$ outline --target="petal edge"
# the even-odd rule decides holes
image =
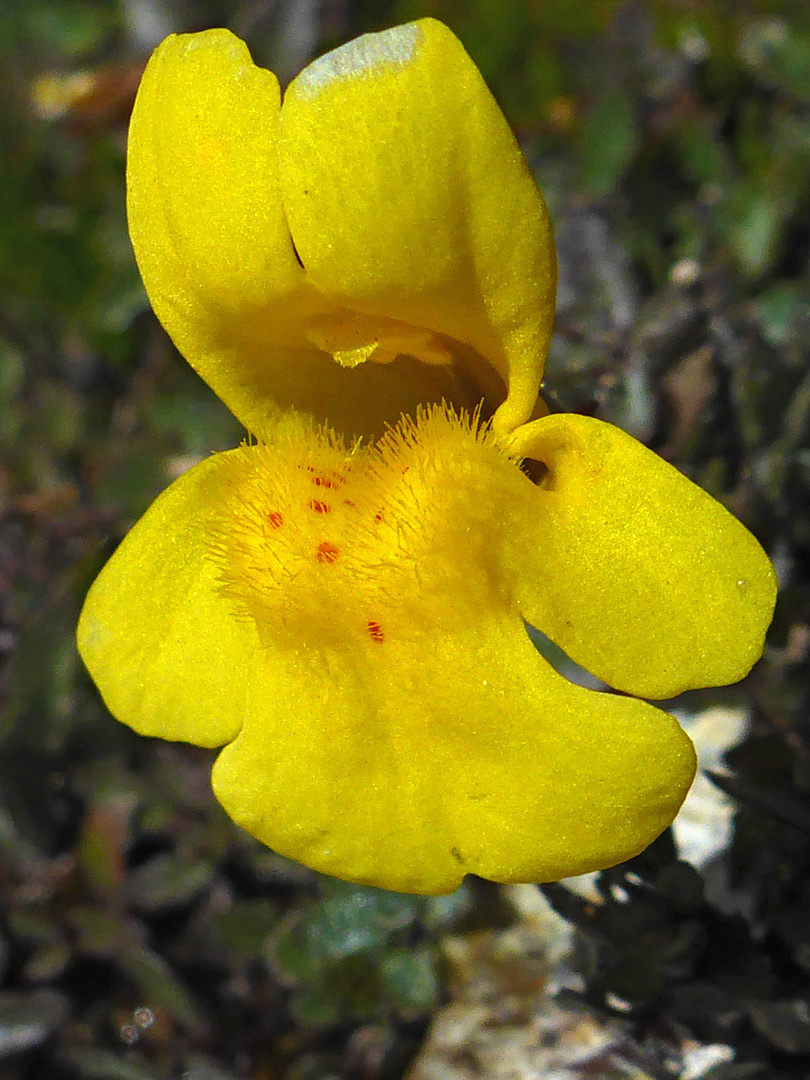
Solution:
[[[217,565],[208,558],[205,519],[210,493],[227,454],[217,454],[195,466],[166,489],[130,531],[96,579],[85,600],[77,632],[78,649],[113,716],[141,733],[206,746],[218,746],[233,739],[241,726],[245,676],[258,644],[254,625],[235,617],[230,602],[220,594]]]
[[[513,447],[527,457],[541,461],[550,471],[515,529],[519,603],[525,619],[545,633],[574,660],[616,689],[647,698],[665,699],[691,688],[730,684],[742,678],[761,655],[776,596],[776,579],[768,557],[751,533],[720,504],[671,465],[618,428],[597,419],[571,414],[557,414],[532,423],[517,432]]]

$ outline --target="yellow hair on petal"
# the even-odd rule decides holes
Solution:
[[[391,634],[407,639],[421,620],[417,610],[429,596],[437,626],[472,617],[475,604],[508,602],[508,591],[498,568],[501,524],[508,515],[492,514],[493,506],[529,481],[476,417],[435,406],[403,420],[375,446],[347,445],[327,429],[316,432],[302,420],[286,429],[273,444],[246,445],[233,455],[221,477],[220,509],[209,529],[211,557],[218,562],[222,592],[233,600],[238,613],[252,617],[266,641],[292,648],[380,644]]]

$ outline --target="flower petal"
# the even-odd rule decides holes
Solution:
[[[320,293],[343,306],[372,315],[394,318],[464,343],[495,368],[508,389],[508,398],[499,411],[495,426],[506,431],[527,419],[535,405],[553,318],[556,266],[548,213],[513,136],[478,71],[455,36],[439,22],[425,19],[379,33],[363,36],[315,61],[294,80],[283,99],[279,148],[283,198],[295,245],[310,279]]]
[[[242,721],[245,676],[259,646],[254,623],[234,617],[232,604],[222,596],[218,583],[219,568],[208,556],[209,541],[203,533],[217,479],[230,453],[209,457],[177,480],[159,497],[123,541],[92,586],[84,605],[78,629],[79,651],[112,714],[143,734],[188,741],[203,746],[220,746],[235,736]]]
[[[522,614],[577,662],[618,690],[650,698],[666,698],[690,688],[733,683],[744,676],[761,654],[777,591],[772,565],[756,540],[725,508],[654,453],[616,427],[592,418],[568,414],[545,417],[518,431],[512,445],[521,454],[540,461],[549,469],[513,530],[513,560],[519,567],[518,601]]]
[[[280,853],[338,877],[396,890],[432,894],[452,891],[469,872],[500,881],[545,881],[615,863],[640,851],[671,822],[692,780],[695,766],[692,744],[672,718],[645,703],[582,689],[563,680],[537,653],[516,616],[484,611],[477,625],[460,625],[454,634],[429,634],[416,627],[408,640],[386,635],[377,623],[364,650],[269,649],[258,655],[248,683],[245,723],[237,739],[221,752],[212,773],[215,793],[236,822]]]
[[[257,434],[267,434],[284,409],[295,409],[348,434],[375,436],[420,403],[447,401],[474,408],[487,387],[466,388],[454,369],[429,366],[404,355],[383,367],[369,362],[352,371],[341,368],[320,339],[319,327],[345,324],[347,315],[314,291],[296,257],[281,201],[277,151],[280,93],[275,75],[253,65],[245,45],[226,30],[214,30],[169,38],[156,50],[147,67],[132,116],[128,157],[128,209],[131,237],[147,291],[157,314],[181,352],[246,426]],[[375,324],[349,328],[371,340],[379,329]]]
[[[178,317],[201,317],[194,301],[213,307],[221,318],[240,318],[252,308],[258,310],[275,301],[288,298],[304,280],[287,228],[278,179],[277,139],[281,93],[275,74],[253,65],[246,45],[226,30],[211,30],[196,35],[171,35],[156,49],[143,76],[131,122],[128,165],[130,228],[141,271],[155,307],[171,310]]]

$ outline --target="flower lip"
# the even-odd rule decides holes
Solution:
[[[630,474],[638,492],[659,484],[663,497],[680,497],[671,471],[640,446],[628,460],[627,436],[614,435],[627,468],[607,469],[606,425],[580,418],[549,417],[533,433],[574,453],[563,465],[547,452],[555,482],[546,489],[533,485],[490,433],[433,411],[368,449],[313,434],[293,416],[272,444],[216,455],[175,482],[120,547],[88,596],[80,631],[81,652],[115,714],[143,732],[225,747],[213,771],[216,794],[237,822],[282,853],[337,876],[415,892],[449,892],[468,871],[502,881],[546,880],[618,861],[643,848],[672,818],[694,774],[694,754],[675,721],[644,702],[575,688],[554,673],[531,646],[522,622],[538,595],[552,598],[566,581],[569,618],[584,566],[612,558],[611,546],[593,538],[573,571],[553,560],[570,545],[559,500],[575,505],[586,535],[592,523],[570,491],[605,505],[615,501]],[[673,609],[680,621],[702,602],[705,582],[699,573]],[[740,527],[718,507],[708,532]],[[618,487],[604,499],[593,486],[609,473]],[[577,457],[583,458],[592,482],[576,484]],[[645,594],[637,606],[647,629],[653,607]],[[644,556],[668,547],[654,530]],[[725,642],[743,656],[748,631],[743,624],[739,640]],[[590,597],[616,644],[603,601]],[[596,451],[588,461],[589,426],[596,425]],[[691,637],[683,635],[670,644],[688,650]],[[763,575],[753,562],[742,579]],[[688,551],[681,572],[693,572]]]

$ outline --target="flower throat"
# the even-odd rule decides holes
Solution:
[[[246,444],[229,454],[229,468],[223,472],[220,511],[208,524],[211,556],[218,562],[222,591],[233,600],[236,610],[254,620],[262,638],[275,646],[329,648],[361,645],[379,654],[423,629],[425,597],[430,597],[432,625],[449,628],[460,619],[474,619],[482,604],[509,601],[508,590],[496,568],[508,521],[508,508],[516,487],[530,483],[514,460],[498,448],[489,430],[444,408],[434,408],[402,421],[375,445],[346,447],[332,432],[318,432],[297,417],[273,443]],[[503,513],[493,512],[493,502],[503,503]]]

